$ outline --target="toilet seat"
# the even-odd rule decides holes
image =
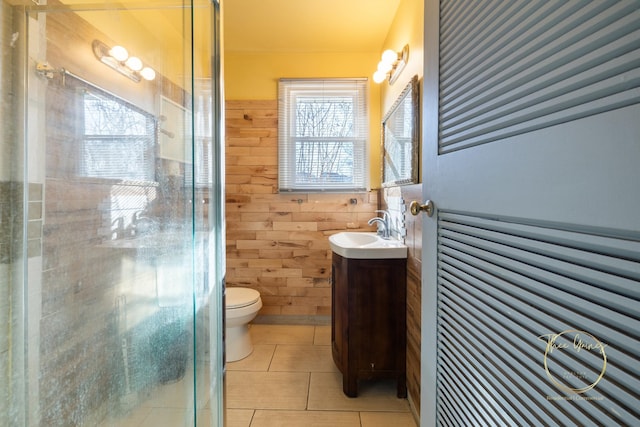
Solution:
[[[227,309],[235,309],[245,307],[253,304],[257,302],[260,298],[260,293],[253,289],[237,287],[230,287],[226,289],[226,299],[225,304]]]

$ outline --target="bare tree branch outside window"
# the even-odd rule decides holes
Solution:
[[[353,182],[353,143],[343,138],[353,138],[354,122],[353,99],[344,97],[332,98],[298,98],[296,106],[296,175],[299,182]]]
[[[366,189],[367,171],[366,150],[368,133],[368,119],[366,105],[366,79],[332,79],[326,80],[284,79],[280,81],[279,94],[279,185],[281,191],[361,191]]]

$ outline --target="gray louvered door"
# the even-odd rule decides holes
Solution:
[[[437,213],[424,221],[421,426],[595,426],[640,425],[640,1],[425,1],[425,74],[423,88],[423,158],[424,198],[434,201]]]

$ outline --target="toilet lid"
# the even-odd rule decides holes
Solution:
[[[234,287],[230,287],[226,289],[226,308],[238,308],[247,306],[252,304],[256,302],[260,299],[260,295],[258,291],[248,288]]]

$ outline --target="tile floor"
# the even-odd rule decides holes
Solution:
[[[342,427],[416,427],[406,399],[397,399],[395,381],[360,381],[358,398],[347,398],[342,391],[342,376],[332,361],[330,342],[330,326],[251,325],[251,333],[255,351],[245,359],[227,364],[226,389],[227,423],[225,427],[319,427],[323,426]]]
[[[226,422],[224,427],[417,427],[406,399],[397,399],[395,380],[360,381],[358,398],[347,398],[342,391],[342,376],[333,363],[330,347],[330,326],[278,325],[265,325],[260,324],[250,326],[254,349],[250,356],[240,361],[228,363],[226,375]],[[188,408],[193,404],[193,382],[188,373],[183,379],[155,390],[150,398],[130,412],[107,420],[100,427],[173,427],[190,425]],[[209,404],[198,412],[197,427],[210,427]],[[202,396],[207,394],[208,384],[200,384],[198,393]]]

